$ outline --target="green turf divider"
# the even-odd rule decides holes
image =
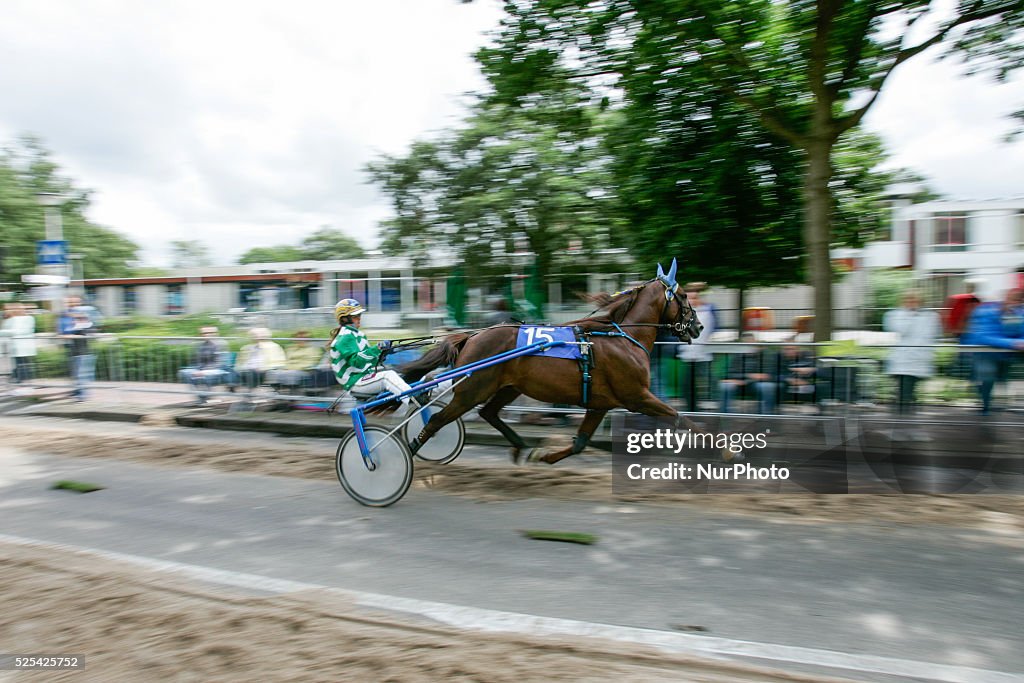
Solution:
[[[553,530],[521,530],[521,533],[525,536],[532,539],[539,540],[556,541],[589,545],[596,543],[599,538],[595,535],[584,533],[555,531]]]
[[[95,484],[88,483],[69,480],[61,480],[52,485],[50,489],[59,490],[68,490],[83,493],[87,493],[105,489],[105,487]]]

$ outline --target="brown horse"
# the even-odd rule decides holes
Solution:
[[[564,325],[578,328],[589,345],[591,380],[584,405],[583,368],[578,360],[529,355],[476,371],[456,385],[452,401],[442,410],[435,414],[409,446],[414,453],[443,426],[483,403],[480,415],[507,438],[513,447],[512,460],[517,463],[527,443],[499,416],[500,410],[523,394],[542,402],[581,405],[588,411],[571,446],[544,455],[540,460],[551,464],[582,451],[608,411],[618,407],[651,416],[677,416],[677,412],[650,392],[650,355],[659,329],[668,328],[683,343],[697,337],[702,329],[694,310],[675,282],[675,261],[667,276],[658,265],[658,277],[631,289],[612,295],[601,295],[595,299],[601,307],[594,315]],[[519,325],[499,325],[474,333],[452,333],[421,358],[399,369],[409,382],[416,381],[435,368],[451,365],[460,367],[516,348]]]

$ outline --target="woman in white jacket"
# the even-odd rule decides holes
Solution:
[[[33,377],[33,360],[36,354],[36,345],[34,337],[35,327],[35,320],[23,304],[15,303],[5,307],[6,317],[0,329],[0,335],[5,336],[14,364],[12,375],[12,379],[15,383],[32,381]]]
[[[934,345],[941,335],[941,320],[935,312],[921,309],[922,297],[917,291],[911,290],[904,293],[901,307],[887,312],[883,320],[883,330],[898,334],[898,343],[907,345],[894,347],[888,357],[888,372],[896,378],[898,385],[898,393],[896,411],[897,415],[908,415],[914,411],[916,387],[919,381],[934,375]]]

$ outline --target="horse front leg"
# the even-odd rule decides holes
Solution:
[[[480,416],[502,434],[512,445],[511,457],[514,464],[518,464],[523,451],[528,447],[525,441],[506,423],[500,417],[500,411],[521,395],[520,391],[510,385],[498,391],[479,411]]]
[[[648,391],[636,401],[625,406],[628,410],[650,416],[661,417],[675,417],[677,429],[680,423],[693,433],[700,434],[709,434],[708,430],[701,427],[684,414],[680,414],[673,408],[659,399],[653,394]],[[745,456],[742,452],[734,453],[726,446],[719,450],[723,462],[741,462],[745,460]]]
[[[553,464],[567,457],[578,453],[584,450],[592,435],[607,414],[607,410],[588,410],[573,441],[571,446],[546,454],[536,459],[538,461]]]

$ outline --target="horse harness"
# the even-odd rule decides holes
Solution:
[[[633,337],[624,331],[618,324],[613,322],[616,331],[583,331],[579,325],[572,326],[580,351],[580,357],[578,361],[581,370],[582,396],[581,407],[588,408],[590,388],[592,377],[590,370],[595,363],[592,347],[593,342],[589,341],[589,337],[623,337],[640,348],[650,357],[650,352],[639,342]]]
[[[615,331],[585,331],[578,325],[573,326],[574,334],[580,350],[580,357],[578,361],[581,371],[582,395],[581,407],[588,408],[590,389],[592,378],[591,370],[596,361],[592,352],[590,337],[622,337],[643,350],[650,360],[650,351],[631,335],[624,331],[617,322],[610,322]],[[680,307],[680,320],[673,323],[658,323],[653,326],[670,328],[681,340],[683,332],[687,329],[695,314],[691,306],[689,309],[690,315],[686,316],[686,309],[678,295],[678,284],[669,281],[663,277],[655,278],[666,287],[665,304],[659,319],[663,319],[674,299]]]

